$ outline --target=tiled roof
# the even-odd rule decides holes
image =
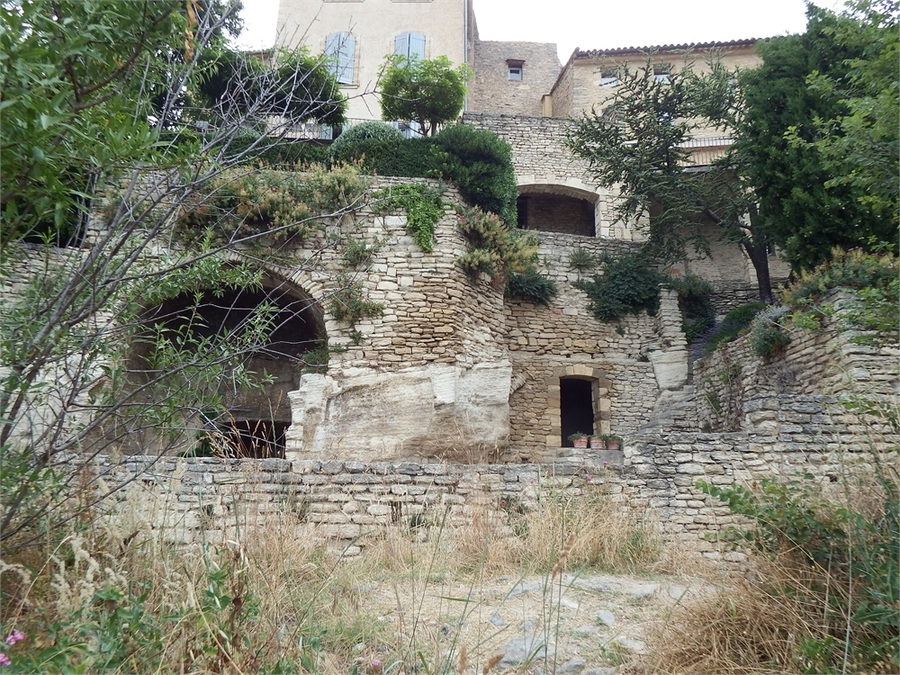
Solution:
[[[706,49],[751,46],[760,40],[756,38],[749,38],[740,40],[662,45],[631,47],[608,49],[581,50],[576,48],[572,58],[595,58],[601,56],[648,53],[649,52],[688,51]]]

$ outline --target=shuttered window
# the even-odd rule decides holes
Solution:
[[[337,81],[342,84],[354,84],[355,50],[355,38],[351,33],[345,32],[329,34],[326,39],[325,52],[328,62],[328,68],[334,75]]]
[[[425,57],[425,36],[416,32],[409,31],[398,35],[395,39],[395,45],[394,54],[404,56],[411,60]]]

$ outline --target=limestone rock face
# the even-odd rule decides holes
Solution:
[[[298,390],[290,392],[293,425],[287,430],[287,459],[328,459],[378,461],[416,455],[436,456],[459,448],[506,446],[509,429],[509,394],[512,368],[507,360],[465,367],[448,364],[432,364],[391,372],[356,372],[335,377],[319,374],[304,374]]]

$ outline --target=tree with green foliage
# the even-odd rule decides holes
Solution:
[[[772,38],[759,44],[762,65],[742,73],[739,81],[744,100],[744,115],[737,129],[733,160],[743,168],[759,200],[760,219],[773,242],[782,249],[795,270],[808,269],[827,259],[833,247],[850,248],[897,240],[898,99],[896,1],[851,3],[849,10],[840,15],[809,4],[807,30],[803,34]]]
[[[260,265],[241,256],[234,246],[248,243],[247,223],[258,214],[260,205],[241,219],[231,208],[224,216],[238,220],[222,240],[200,234],[187,246],[172,246],[173,224],[183,205],[205,195],[211,202],[230,171],[289,130],[290,122],[271,128],[272,134],[245,144],[246,131],[290,109],[301,118],[335,106],[327,91],[317,100],[306,90],[283,86],[284,75],[252,82],[259,97],[248,105],[236,94],[223,94],[216,104],[221,124],[199,135],[191,127],[191,113],[184,111],[169,129],[153,118],[161,110],[178,110],[183,89],[195,88],[199,62],[237,4],[227,4],[222,15],[189,16],[199,3],[178,1],[134,2],[126,0],[27,0],[0,2],[0,109],[3,115],[3,143],[0,147],[3,231],[0,243],[0,444],[0,542],[5,550],[49,533],[90,501],[71,500],[77,479],[66,463],[73,453],[85,460],[121,448],[129,438],[153,437],[144,449],[162,453],[194,437],[223,405],[222,381],[239,388],[260,386],[262,381],[248,369],[248,359],[266,345],[280,312],[273,302],[264,301],[233,330],[216,332],[200,326],[216,297],[226,293],[262,293]],[[147,321],[148,311],[181,297],[181,323]],[[163,72],[174,83],[161,100],[149,82]],[[345,202],[316,209],[303,218],[311,221],[343,209]],[[292,221],[280,227],[297,229],[304,223]],[[82,231],[88,218],[94,226],[89,234]],[[139,348],[144,355],[138,365],[133,358]],[[268,289],[269,300],[284,290]],[[109,482],[107,494],[122,485]],[[181,49],[185,58],[168,58]]]
[[[219,111],[223,108],[231,112],[236,105],[246,112],[260,105],[292,124],[313,120],[322,124],[336,126],[344,123],[347,103],[333,74],[321,65],[321,60],[310,55],[307,50],[278,51],[265,61],[253,55],[233,50],[224,50],[202,57],[199,64],[203,74],[196,87],[194,113],[199,119],[219,122]],[[264,93],[269,100],[261,100]]]
[[[389,58],[379,84],[379,92],[381,97],[382,117],[385,121],[412,120],[419,124],[422,135],[433,136],[441,124],[455,120],[463,108],[466,92],[466,82],[470,76],[470,71],[464,64],[455,68],[446,56],[439,56],[432,60],[415,58],[411,59],[402,55],[396,55]]]
[[[754,194],[743,175],[728,160],[698,167],[693,161],[686,142],[700,129],[716,126],[728,129],[730,121],[727,112],[735,108],[735,93],[729,84],[731,74],[715,63],[708,74],[698,75],[689,64],[663,78],[657,76],[661,65],[649,63],[634,70],[623,65],[618,72],[619,83],[603,110],[595,109],[576,120],[567,143],[576,155],[589,161],[591,174],[601,186],[617,190],[620,197],[615,207],[616,217],[647,232],[645,256],[665,264],[710,251],[700,226],[705,223],[717,225],[721,239],[739,244],[754,265],[761,299],[771,301],[772,294],[767,255],[768,238],[757,217]]]

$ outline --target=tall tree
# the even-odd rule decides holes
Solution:
[[[466,91],[465,83],[469,77],[469,70],[464,64],[455,68],[446,56],[440,56],[432,60],[396,55],[388,60],[385,71],[380,80],[379,91],[381,96],[382,118],[387,121],[410,120],[417,122],[425,136],[434,135],[442,124],[456,119],[463,107]]]
[[[686,142],[700,129],[716,126],[728,129],[737,92],[730,85],[731,74],[716,64],[708,75],[698,75],[689,64],[677,71],[649,63],[634,70],[623,65],[617,73],[618,85],[603,110],[594,109],[576,120],[568,142],[575,154],[589,161],[592,175],[602,186],[619,191],[615,211],[617,218],[647,231],[646,251],[657,260],[670,262],[710,251],[700,226],[704,221],[716,225],[723,240],[735,242],[747,253],[755,269],[761,299],[771,301],[766,234],[759,223],[754,205],[755,198],[744,177],[727,161],[699,167],[693,162]]]
[[[795,269],[811,268],[828,258],[832,247],[868,246],[870,240],[892,241],[896,240],[897,106],[896,14],[875,12],[876,7],[896,6],[895,2],[862,2],[856,12],[839,15],[809,4],[807,29],[804,34],[773,38],[758,45],[763,64],[740,75],[746,111],[736,133],[735,154],[759,197],[760,216],[770,237],[783,251]]]

